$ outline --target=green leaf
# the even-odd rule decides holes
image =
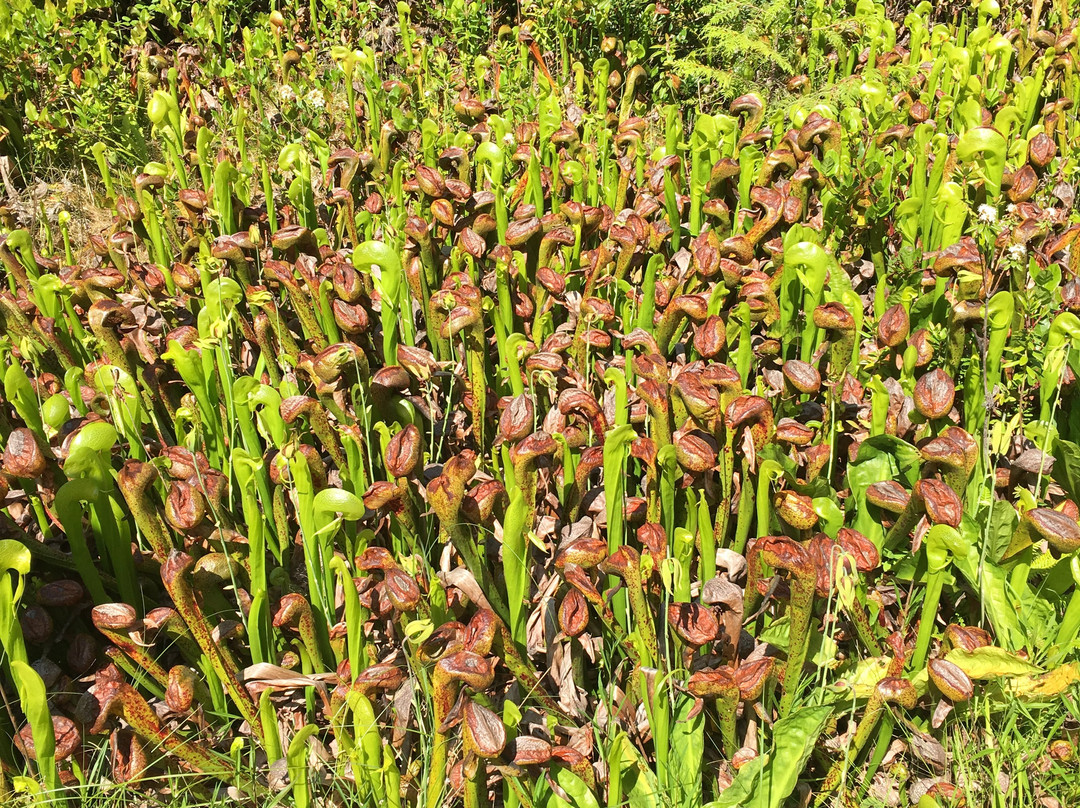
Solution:
[[[1074,500],[1080,499],[1080,447],[1077,443],[1059,438],[1054,440],[1052,453],[1055,461],[1054,478]]]
[[[525,643],[525,625],[528,590],[528,547],[525,537],[527,508],[520,489],[514,486],[511,491],[503,525],[503,546],[502,550],[503,570],[510,614],[510,627],[513,638],[516,642]]]
[[[1003,691],[1011,696],[1028,701],[1043,701],[1055,698],[1080,681],[1080,666],[1075,662],[1070,662],[1044,674],[1018,676],[1003,681],[1002,686]]]
[[[1001,648],[991,646],[987,646],[968,651],[957,648],[949,652],[945,658],[959,667],[973,679],[992,679],[1004,676],[1014,676],[1029,675],[1041,673],[1041,669],[1022,658]]]
[[[39,674],[25,662],[13,659],[9,667],[18,692],[20,704],[30,726],[33,738],[38,769],[46,788],[51,791],[59,789],[60,785],[55,759],[55,738],[52,720],[49,710],[45,684]]]
[[[824,633],[816,632],[809,638],[808,655],[812,664],[817,667],[823,667],[832,664],[836,659],[838,651],[838,646],[834,638]],[[790,629],[789,618],[785,615],[772,623],[758,635],[758,640],[787,652],[790,641],[789,635]]]
[[[308,750],[308,739],[319,730],[315,725],[305,725],[295,735],[289,745],[286,755],[287,766],[292,787],[293,800],[297,808],[308,808],[312,803],[309,788],[309,767],[307,762]]]
[[[993,504],[989,519],[989,528],[986,538],[986,556],[995,563],[1000,562],[1011,541],[1019,519],[1015,508],[1008,502],[1004,500],[997,500]]]
[[[629,808],[659,808],[662,804],[659,785],[655,774],[649,767],[626,735],[622,732],[615,742],[619,746],[618,755],[615,759],[618,765],[622,794],[622,799],[619,804],[629,806]]]
[[[598,801],[589,789],[586,783],[570,769],[559,767],[556,772],[556,781],[558,785],[570,798],[570,805],[574,808],[600,808]],[[567,802],[556,796],[554,804],[564,806]]]
[[[894,461],[899,472],[904,475],[908,484],[913,486],[920,476],[921,456],[919,451],[916,447],[901,439],[890,435],[877,435],[866,439],[860,446],[856,461],[860,463],[876,455],[884,454],[888,456]]]
[[[873,693],[878,682],[887,676],[891,659],[887,657],[870,657],[859,661],[848,674],[831,686],[843,694],[859,699],[869,698]]]
[[[701,805],[702,785],[702,762],[704,758],[704,711],[698,711],[697,715],[690,719],[695,699],[685,694],[678,698],[674,721],[670,730],[670,745],[672,753],[669,762],[669,783],[671,791],[672,804],[685,808],[694,808]]]
[[[844,524],[844,513],[834,501],[828,497],[815,497],[812,501],[813,507],[821,522],[821,529],[831,538],[835,539],[839,530]]]
[[[999,643],[1005,649],[1012,650],[1024,646],[1027,636],[1020,623],[1017,606],[1009,594],[1007,572],[1000,566],[980,556],[978,526],[965,514],[961,524],[961,529],[969,539],[971,546],[965,556],[958,556],[953,559],[953,565],[979,594],[982,605],[993,627]]]
[[[898,472],[895,460],[889,455],[878,450],[872,450],[864,457],[861,450],[857,462],[848,467],[847,478],[856,509],[856,516],[852,526],[869,538],[880,550],[884,542],[885,532],[879,516],[866,500],[866,490],[875,482],[894,479]]]
[[[26,662],[27,658],[20,624],[17,619],[15,610],[22,597],[25,586],[25,577],[29,572],[31,564],[31,556],[27,547],[17,540],[0,540],[0,646],[9,659]],[[9,572],[15,572],[14,582]]]
[[[29,573],[31,565],[31,555],[29,550],[22,542],[10,539],[0,540],[0,571],[13,570],[23,576]],[[21,579],[15,593],[15,599],[19,600],[24,586]]]
[[[778,721],[773,728],[774,747],[770,754],[755,758],[740,769],[732,784],[723,793],[720,799],[708,804],[705,808],[779,808],[793,791],[807,761],[833,710],[831,705],[801,709]]]
[[[45,437],[40,414],[40,407],[38,399],[24,370],[18,363],[13,362],[6,371],[4,377],[4,396],[13,406],[26,425],[40,437]]]

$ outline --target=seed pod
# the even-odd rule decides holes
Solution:
[[[776,659],[772,657],[762,657],[745,661],[735,669],[734,678],[740,692],[740,698],[745,701],[755,701],[760,698],[768,678],[772,673],[776,663]]]
[[[582,538],[570,543],[559,551],[554,562],[557,569],[565,569],[570,563],[585,569],[591,569],[600,564],[608,556],[608,546],[606,541]]]
[[[466,494],[462,502],[461,511],[466,518],[476,524],[486,524],[490,522],[500,504],[506,505],[507,493],[504,485],[496,480],[489,480],[481,483]]]
[[[702,381],[700,374],[688,370],[680,373],[676,380],[675,387],[691,415],[701,423],[707,424],[715,419],[720,408],[720,398],[714,387],[706,384]]]
[[[69,718],[59,715],[51,716],[55,741],[54,756],[56,761],[62,761],[71,756],[82,745],[82,738],[78,726]],[[30,760],[38,760],[31,726],[28,722],[15,734],[14,741],[20,753]]]
[[[902,304],[896,304],[887,310],[882,316],[878,324],[877,335],[880,343],[889,348],[896,348],[907,339],[910,329],[910,323],[908,313]]]
[[[949,525],[953,527],[959,527],[963,511],[962,503],[954,490],[941,481],[932,479],[925,479],[916,482],[914,490],[915,494],[923,503],[928,517],[932,523]]]
[[[717,463],[717,449],[715,441],[708,435],[698,430],[683,431],[679,430],[674,435],[674,443],[678,462],[686,470],[692,472],[705,472],[715,467]]]
[[[715,698],[734,693],[738,693],[738,687],[735,677],[731,668],[725,666],[714,670],[703,670],[693,673],[687,682],[687,689],[690,694],[698,698]]]
[[[916,704],[918,697],[917,691],[912,683],[906,679],[899,677],[886,677],[879,681],[876,687],[878,693],[884,702],[897,704],[911,710]]]
[[[91,669],[97,660],[97,644],[89,634],[80,632],[69,639],[66,652],[66,661],[68,669],[73,675],[80,675]]]
[[[540,219],[531,216],[531,218],[513,221],[508,226],[506,230],[506,244],[512,247],[524,247],[533,237],[539,235],[543,228]]]
[[[81,602],[85,594],[85,590],[79,582],[72,580],[60,580],[45,584],[37,591],[37,600],[40,605],[53,608],[71,609]]]
[[[843,304],[836,302],[830,302],[817,307],[812,314],[815,325],[819,328],[840,331],[849,331],[855,329],[855,322],[853,317]]]
[[[499,622],[495,614],[489,609],[484,608],[477,611],[466,627],[463,637],[464,649],[484,656],[490,653],[499,628]]]
[[[1068,554],[1080,548],[1080,525],[1077,520],[1060,511],[1049,508],[1035,508],[1024,513],[1003,558],[1009,558],[1037,541],[1045,540],[1056,554],[1061,555]]]
[[[699,648],[716,639],[720,631],[720,627],[713,610],[700,604],[688,603],[673,603],[668,606],[668,621],[679,638],[686,644],[695,648]]]
[[[814,438],[814,430],[790,418],[783,418],[778,422],[775,433],[777,440],[799,447],[808,446]]]
[[[717,315],[710,315],[706,320],[696,327],[693,343],[694,347],[703,358],[710,359],[717,357],[726,345],[726,326],[722,318]]]
[[[944,369],[939,368],[921,376],[915,387],[913,397],[916,408],[926,419],[933,419],[945,416],[952,408],[955,395],[955,384],[952,378]]]
[[[32,431],[24,427],[13,429],[9,437],[4,451],[2,468],[4,472],[15,477],[31,479],[41,476],[46,468],[46,459]]]
[[[46,643],[52,636],[54,628],[53,619],[47,610],[39,606],[29,606],[19,617],[19,621],[25,640],[30,643],[40,645]]]
[[[165,702],[173,712],[184,713],[192,709],[195,698],[195,691],[198,678],[194,670],[184,665],[176,665],[169,670],[168,679],[165,695]]]
[[[821,383],[820,373],[811,364],[798,360],[787,360],[782,367],[782,372],[785,380],[793,392],[812,395],[820,389]]]
[[[941,658],[936,658],[929,661],[928,666],[928,671],[931,681],[944,696],[955,703],[962,703],[968,701],[973,695],[973,684],[971,679],[958,665]]]
[[[774,500],[774,505],[780,518],[791,526],[801,530],[810,530],[818,522],[818,516],[813,507],[813,503],[810,497],[798,494],[792,491],[785,490],[778,493]]]
[[[1061,763],[1067,763],[1073,760],[1075,756],[1075,750],[1072,744],[1068,740],[1060,739],[1056,739],[1049,744],[1048,752],[1053,759]]]
[[[175,529],[182,532],[190,531],[202,523],[206,513],[206,501],[202,494],[195,486],[183,481],[176,481],[171,485],[169,493],[165,503],[165,519]]]
[[[497,758],[506,746],[506,728],[499,716],[492,711],[469,699],[464,706],[464,744],[466,751],[482,758]]]
[[[945,629],[942,642],[944,652],[952,648],[957,648],[970,652],[978,648],[992,645],[992,639],[989,633],[984,629],[972,626],[962,626],[950,623]]]
[[[525,735],[516,737],[511,743],[513,754],[513,763],[518,766],[539,765],[546,765],[551,760],[552,747],[550,743],[540,738]]]
[[[378,546],[369,546],[355,560],[357,569],[361,571],[383,571],[397,567],[396,562],[388,549]]]
[[[395,478],[410,477],[415,473],[422,459],[423,445],[423,439],[419,429],[413,424],[409,424],[393,436],[387,445],[384,459],[388,473]]]
[[[873,483],[867,488],[866,495],[867,501],[875,506],[892,513],[898,514],[904,511],[910,501],[910,494],[898,483],[892,480]]]
[[[588,606],[585,597],[576,589],[570,588],[564,596],[559,606],[558,615],[559,626],[563,633],[570,637],[576,637],[583,633],[588,626],[589,618]]]
[[[354,678],[351,689],[371,699],[380,691],[385,692],[396,691],[404,682],[406,677],[403,671],[395,665],[386,663],[378,663],[367,668]]]
[[[396,610],[403,612],[414,612],[420,603],[421,593],[414,577],[397,567],[393,567],[384,572],[384,581],[388,598]]]
[[[1046,167],[1054,158],[1057,154],[1057,149],[1054,140],[1045,133],[1040,132],[1028,143],[1028,154],[1030,162],[1037,168],[1041,169]]]
[[[133,606],[122,603],[111,603],[96,606],[92,609],[91,616],[93,623],[97,628],[116,632],[129,631],[137,628],[141,623]]]
[[[505,442],[514,443],[523,439],[534,430],[534,408],[532,400],[528,394],[523,393],[512,398],[501,414],[499,424],[499,435]]]

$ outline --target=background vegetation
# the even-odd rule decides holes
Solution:
[[[1075,2],[940,4],[706,1],[383,4],[346,0],[186,3],[10,0],[0,8],[0,698],[0,798],[6,803],[488,806],[1074,806],[1080,665],[1080,282],[1078,9]]]

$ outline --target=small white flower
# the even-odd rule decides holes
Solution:
[[[310,106],[321,109],[325,107],[326,103],[325,97],[320,89],[314,88],[305,95],[305,102]]]
[[[292,88],[288,85],[282,85],[279,89],[279,95],[280,99],[283,103],[287,103],[296,101],[298,96]]]
[[[1009,205],[1008,203],[1006,210],[1008,215],[1009,214],[1010,215],[1014,213],[1016,209],[1016,205],[1011,203]]]
[[[990,205],[984,204],[978,207],[977,213],[979,223],[992,224],[996,222],[998,217],[998,212],[996,208]]]
[[[1021,244],[1014,244],[1009,247],[1008,250],[1009,257],[1013,260],[1018,261],[1024,260],[1027,256],[1027,249],[1025,245]]]
[[[512,132],[508,132],[502,137],[503,145],[509,147],[513,147],[515,143],[515,138]]]

